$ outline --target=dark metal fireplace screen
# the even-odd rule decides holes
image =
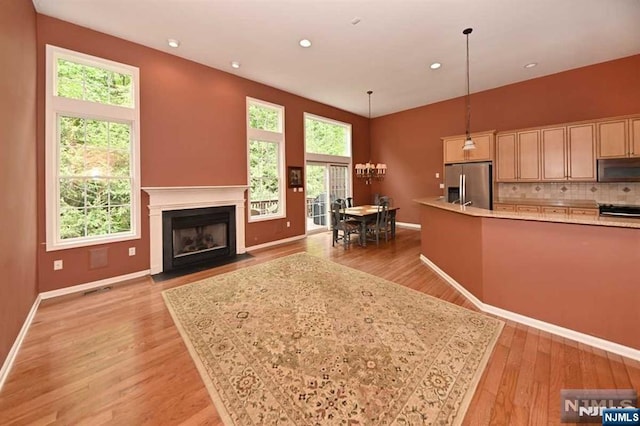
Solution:
[[[235,256],[236,252],[235,206],[215,207],[167,211],[163,212],[163,271],[166,272],[178,268],[201,265],[199,264],[210,263]]]

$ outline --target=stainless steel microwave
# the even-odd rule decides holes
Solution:
[[[640,158],[619,158],[617,159],[603,159],[597,160],[598,170],[598,174],[597,178],[598,182],[640,182]]]

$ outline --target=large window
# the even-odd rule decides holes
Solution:
[[[284,199],[284,107],[254,99],[247,98],[247,120],[249,188],[250,221],[284,217],[285,208]]]
[[[47,45],[46,110],[46,182],[47,250],[51,250],[139,238],[140,219],[139,206],[139,75],[138,68]]]
[[[317,154],[335,156],[346,158],[351,157],[351,126],[352,125],[309,114],[305,114],[305,138],[306,152],[309,154]]]

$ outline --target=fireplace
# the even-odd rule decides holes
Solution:
[[[229,217],[227,226],[226,243],[228,249],[217,249],[208,251],[221,251],[228,250],[230,256],[234,253],[239,255],[246,253],[245,242],[245,193],[247,186],[214,186],[170,187],[142,187],[144,191],[149,194],[149,219],[150,271],[152,275],[164,272],[165,264],[164,217],[165,213],[177,213],[183,211],[196,210],[221,207],[234,210]],[[198,232],[202,233],[203,240],[205,233],[219,234],[220,230],[215,231],[209,229],[197,230],[192,231],[198,238]],[[180,238],[191,235],[186,231],[181,231]],[[190,227],[195,228],[203,225],[197,222]],[[178,229],[188,228],[185,226],[179,224]],[[171,238],[171,246],[173,246],[173,232]],[[190,257],[196,254],[178,257]],[[232,227],[236,232],[231,233]],[[186,213],[185,218],[191,215]]]
[[[167,272],[179,268],[189,267],[211,263],[231,258],[236,255],[235,220],[235,206],[216,207],[163,211],[163,271]]]

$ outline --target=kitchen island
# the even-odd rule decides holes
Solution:
[[[421,206],[421,259],[483,310],[635,358],[640,359],[640,219],[623,219],[599,217],[577,217],[560,214],[494,211],[448,204],[438,198],[415,199]]]

